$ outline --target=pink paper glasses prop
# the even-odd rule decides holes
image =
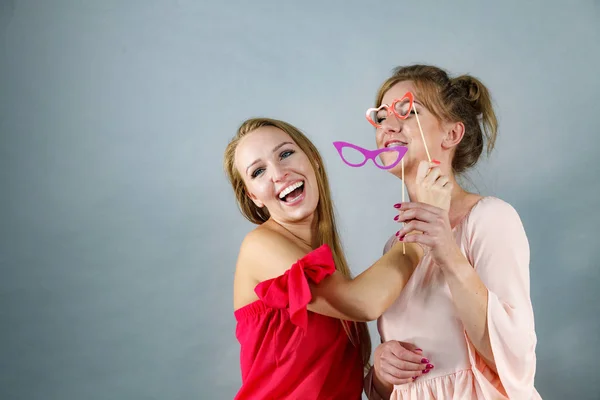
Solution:
[[[337,141],[332,143],[337,150],[342,160],[350,167],[362,167],[370,159],[379,169],[387,170],[396,166],[407,152],[408,148],[403,146],[396,146],[374,150],[369,150],[347,142],[341,141]],[[387,152],[392,153],[396,153],[397,159],[392,163],[388,165],[379,164],[377,160],[379,155]],[[352,149],[353,156],[358,155],[360,161],[354,162],[354,159],[350,160],[350,154],[346,153],[346,157],[344,154],[344,149]]]
[[[369,108],[366,112],[366,119],[376,128],[381,128],[379,121],[380,118],[387,118],[392,112],[398,119],[407,119],[413,106],[414,101],[414,97],[411,92],[407,92],[402,98],[393,100],[391,105],[383,104],[376,108]]]
[[[388,118],[392,114],[398,118],[404,120],[410,116],[411,109],[414,112],[429,162],[431,162],[431,159],[425,139],[416,108],[414,106],[414,95],[410,92],[406,92],[402,98],[393,100],[391,105],[383,104],[376,108],[369,108],[366,112],[366,117],[370,124],[379,130],[382,126],[378,121],[382,118]]]

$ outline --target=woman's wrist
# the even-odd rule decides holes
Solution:
[[[382,381],[378,376],[375,366],[373,366],[372,379],[373,388],[381,398],[389,398],[393,391],[393,384],[388,384]]]

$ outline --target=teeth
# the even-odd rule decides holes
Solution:
[[[406,144],[407,143],[396,141],[398,142],[392,142],[387,144],[386,147],[387,149],[387,147],[400,146],[405,146]]]
[[[299,182],[298,182],[289,186],[280,192],[279,197],[280,199],[284,199],[283,198],[294,190],[302,186],[303,186],[304,183],[301,181]]]

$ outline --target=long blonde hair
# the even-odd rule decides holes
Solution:
[[[315,214],[315,218],[317,230],[313,246],[328,245],[332,251],[336,269],[348,278],[352,278],[339,238],[336,225],[329,183],[322,158],[315,146],[299,129],[288,123],[279,120],[267,118],[251,118],[242,123],[237,132],[226,148],[224,156],[224,167],[235,194],[238,206],[243,216],[253,223],[259,225],[267,221],[271,217],[266,207],[260,208],[254,204],[247,194],[245,185],[235,165],[235,152],[240,140],[245,136],[259,128],[269,126],[277,128],[287,133],[307,156],[316,174],[319,196],[319,200]],[[364,366],[368,366],[371,353],[371,341],[366,323],[342,321],[343,327],[351,342],[360,346]]]

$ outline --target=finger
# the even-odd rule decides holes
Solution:
[[[408,235],[401,236],[403,235],[397,235],[399,241],[407,243],[415,243],[423,245],[430,247],[433,247],[435,243],[435,239],[428,235],[419,233]]]
[[[419,163],[416,176],[416,181],[417,185],[422,183],[430,168],[430,164],[429,162],[424,160]]]
[[[432,186],[439,187],[444,187],[449,181],[449,177],[444,175],[440,175]]]
[[[421,371],[425,369],[428,363],[423,363],[422,360],[429,361],[422,357],[413,362],[400,359],[395,356],[389,356],[385,357],[382,357],[381,362],[382,369],[391,374],[397,377],[402,378],[409,376],[413,376],[415,371]]]
[[[426,366],[422,366],[411,370],[404,370],[393,367],[388,365],[385,366],[381,365],[380,372],[385,374],[396,379],[407,379],[417,375],[423,373],[424,367]]]
[[[385,353],[382,352],[381,359],[400,369],[416,370],[421,369],[420,364],[428,364],[429,360],[422,355],[422,350],[417,348],[415,346],[408,343],[396,341],[389,341],[387,344]]]
[[[419,163],[419,165],[417,171],[416,179],[416,183],[421,184],[431,171],[434,168],[438,168],[440,163],[439,162],[439,161],[432,160],[432,162],[429,162],[425,160],[424,160]]]
[[[410,362],[417,363],[427,363],[430,361],[424,357],[422,349],[418,348],[414,345],[409,343],[403,342],[397,342],[399,346],[395,346],[390,348],[391,352],[395,355],[400,359]]]
[[[412,220],[417,220],[425,222],[431,222],[435,221],[438,217],[438,215],[427,210],[421,209],[413,209],[407,210],[400,211],[397,217],[395,220],[399,222],[404,222]]]
[[[412,382],[415,380],[412,377],[408,378],[397,378],[393,376],[386,373],[382,373],[379,378],[384,381],[386,383],[393,385],[399,385]],[[417,376],[419,375],[414,375]]]
[[[397,237],[403,237],[414,231],[424,232],[426,233],[431,230],[431,224],[427,222],[424,222],[416,220],[412,220],[405,224],[396,234]]]
[[[440,208],[426,203],[416,202],[401,202],[403,203],[398,203],[398,207],[397,208],[402,211],[406,210],[415,209],[422,209],[438,214],[444,211]]]
[[[432,164],[427,174],[423,180],[423,186],[430,187],[434,184],[438,177],[442,175],[441,169],[436,165]]]

